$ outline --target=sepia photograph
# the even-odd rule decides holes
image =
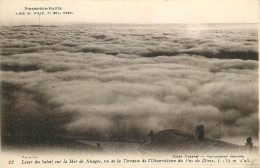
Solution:
[[[99,1],[91,0],[37,1],[39,0],[5,1],[0,2],[0,8],[1,102],[1,164],[11,168],[16,167],[38,167],[31,164],[43,154],[56,156],[64,154],[96,157],[105,156],[118,156],[153,157],[148,162],[156,164],[175,161],[155,159],[166,155],[170,159],[195,157],[200,156],[205,157],[205,164],[214,164],[212,158],[230,156],[237,159],[238,155],[243,158],[237,166],[253,167],[252,162],[245,159],[244,155],[257,156],[259,151],[258,144],[259,138],[258,45],[258,10],[259,2],[255,0],[209,0],[163,0],[141,1],[105,0]],[[126,157],[121,163],[127,164],[138,161]],[[18,155],[18,160],[5,159],[5,155]],[[54,163],[52,159],[40,160],[42,165]],[[88,167],[87,162],[96,162],[88,159],[83,166]],[[99,167],[105,167],[101,158]],[[173,167],[175,163],[168,163],[168,166]],[[228,164],[226,160],[223,165]]]

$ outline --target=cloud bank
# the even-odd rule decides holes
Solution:
[[[1,36],[1,70],[2,86],[1,84],[3,131],[4,136],[18,137],[26,142],[32,137],[45,141],[46,137],[59,136],[75,136],[98,139],[112,139],[116,140],[141,141],[145,138],[151,128],[156,132],[165,129],[172,128],[181,129],[183,120],[184,129],[190,132],[194,131],[196,125],[205,124],[206,136],[213,138],[218,138],[218,122],[221,121],[221,133],[223,138],[241,138],[243,142],[247,136],[258,137],[258,80],[257,43],[257,27],[250,25],[200,25],[200,27],[190,27],[186,25],[153,25],[147,26],[139,25],[103,25],[89,25],[37,27],[33,26],[2,27]]]

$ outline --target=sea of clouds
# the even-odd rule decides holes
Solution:
[[[1,88],[2,132],[5,137],[16,137],[16,139],[32,139],[36,141],[42,137],[65,136],[73,136],[97,139],[111,139],[116,140],[143,141],[151,129],[157,132],[164,129],[181,129],[183,125],[185,131],[193,132],[196,125],[204,124],[207,137],[218,138],[218,123],[221,122],[221,138],[226,139],[230,142],[234,139],[239,139],[244,143],[247,136],[258,137],[258,68],[257,25],[251,24],[243,25],[239,24],[225,25],[217,24],[205,25],[85,25],[77,25],[51,26],[23,26],[1,27],[0,37],[1,49]]]

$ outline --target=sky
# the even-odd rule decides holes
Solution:
[[[41,1],[22,0],[18,2],[13,0],[2,0],[0,3],[0,21],[1,25],[38,24],[39,20],[38,15],[26,16],[16,15],[16,12],[24,12],[24,7],[62,7],[64,12],[73,12],[73,15],[44,15],[40,17],[41,24],[57,24],[76,23],[80,22],[87,23],[143,23],[147,24],[162,23],[258,23],[258,9],[259,5],[257,0],[171,0],[167,1],[157,0],[153,0],[149,1],[145,0],[138,1],[134,0],[130,1],[116,0],[101,0],[97,1],[93,0],[74,0],[52,1],[47,0]]]

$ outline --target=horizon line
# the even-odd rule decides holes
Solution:
[[[65,25],[78,24],[76,25],[83,24],[88,24],[92,25],[96,24],[105,25],[189,25],[187,24],[194,25],[205,25],[227,24],[258,24],[260,23],[252,22],[232,22],[234,23],[226,22],[204,22],[198,23],[190,22],[186,22],[180,23],[182,22],[176,23],[125,23],[107,22],[68,22],[66,23],[46,23],[39,25],[42,26],[46,26]],[[40,26],[37,24],[18,24],[2,25],[0,24],[1,27],[8,26]]]

